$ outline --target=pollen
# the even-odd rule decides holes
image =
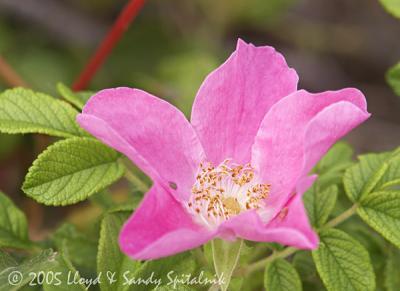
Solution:
[[[196,176],[196,180],[191,190],[191,195],[189,200],[186,205],[188,212],[193,215],[196,221],[210,228],[214,228],[223,222],[245,211],[252,210],[257,210],[263,207],[270,191],[270,184],[257,182],[254,168],[249,164],[241,165],[232,163],[228,158],[219,165],[215,166],[211,163],[200,163],[199,169]]]

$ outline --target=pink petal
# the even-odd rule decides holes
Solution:
[[[155,184],[146,195],[138,208],[124,225],[119,238],[119,243],[122,251],[126,254],[134,259],[140,260],[155,259],[171,255],[197,247],[203,244],[212,238],[213,234],[197,224],[193,223],[192,219],[178,202],[166,191],[160,186]]]
[[[337,140],[341,138],[354,128],[369,118],[370,114],[353,105],[352,103],[342,101],[325,108],[313,118],[306,128],[305,139],[305,164],[303,170],[304,175],[311,171],[312,169],[322,157]]]
[[[297,194],[293,196],[282,210],[282,212],[266,225],[262,222],[258,214],[254,211],[246,212],[226,222],[221,226],[219,231],[225,235],[230,232],[232,235],[253,241],[266,242],[274,242],[303,249],[315,249],[318,245],[319,239],[309,223],[308,218],[301,199],[303,192],[299,191],[306,191],[312,184],[316,177],[316,175],[302,179],[299,183],[297,189]]]
[[[271,106],[283,97],[295,91],[297,87],[298,77],[295,71],[288,67],[283,56],[275,51],[271,46],[257,47],[238,39],[236,51],[232,54],[226,62],[208,76],[200,88],[193,105],[191,121],[199,136],[209,160],[215,164],[218,164],[227,158],[231,158],[237,163],[246,163],[250,161],[251,149],[257,131],[264,116]]]
[[[302,197],[303,193],[298,193],[291,199],[283,209],[282,215],[275,216],[275,219],[268,224],[267,228],[270,229],[280,230],[282,233],[282,235],[278,242],[285,245],[289,245],[300,248],[308,248],[313,249],[317,247],[319,240],[317,235],[312,228],[302,201]],[[302,234],[301,240],[297,240],[293,243],[291,240],[290,234],[286,233],[286,229],[295,230]]]
[[[92,97],[84,108],[83,113],[78,116],[77,120],[82,127],[105,143],[126,155],[150,177],[172,191],[178,199],[187,199],[200,162],[204,159],[204,152],[193,128],[180,111],[170,104],[141,90],[126,88],[115,88],[101,91]]]
[[[303,195],[313,184],[318,177],[315,173],[314,175],[306,176],[303,177],[298,180],[296,187],[296,193]]]
[[[332,144],[369,117],[366,108],[365,98],[361,92],[355,89],[344,89],[337,91],[332,91],[316,94],[309,93],[303,90],[298,91],[286,97],[274,105],[263,120],[252,148],[252,163],[258,171],[262,181],[272,184],[269,203],[276,206],[279,210],[287,201],[299,178],[307,174],[310,170]]]

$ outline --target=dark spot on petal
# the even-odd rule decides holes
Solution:
[[[285,219],[289,211],[288,207],[284,207],[280,212],[278,215],[281,220]]]
[[[170,188],[174,190],[177,190],[177,184],[173,182],[168,182]]]

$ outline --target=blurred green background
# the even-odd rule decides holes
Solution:
[[[299,87],[312,91],[332,90],[350,86],[360,88],[367,97],[372,118],[347,138],[358,152],[379,151],[392,148],[398,145],[400,140],[400,101],[386,84],[384,77],[386,70],[400,59],[400,22],[386,13],[376,0],[339,0],[331,1],[309,0],[191,0],[150,0],[146,5],[87,89],[94,90],[116,86],[129,86],[144,89],[173,103],[188,115],[196,92],[205,76],[225,60],[234,49],[238,37],[258,45],[271,45],[284,54],[289,65],[297,70],[300,77]],[[127,1],[115,0],[23,0],[0,0],[0,54],[22,77],[33,89],[57,95],[56,84],[59,80],[70,86]],[[27,212],[33,238],[46,235],[46,230],[54,227],[62,217],[68,216],[72,220],[81,220],[77,210],[87,206],[84,202],[76,206],[58,208],[41,206],[24,196],[19,189],[29,166],[35,158],[52,140],[43,136],[18,136],[0,135],[0,189],[10,195]],[[7,84],[0,78],[0,90],[8,88]]]

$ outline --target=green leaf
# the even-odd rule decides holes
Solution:
[[[74,92],[68,87],[62,83],[58,83],[57,85],[57,89],[61,96],[72,104],[76,106],[77,108],[82,109],[85,104],[91,96],[95,94],[94,92],[86,91],[78,92]]]
[[[338,171],[349,166],[352,162],[353,150],[350,145],[344,142],[339,142],[334,145],[320,161],[317,165],[315,169],[317,173],[321,174],[330,171]]]
[[[78,113],[74,108],[64,101],[58,100],[42,93],[37,93],[27,89],[21,88],[15,88],[3,92],[0,96],[0,132],[13,134],[24,133],[40,133],[54,136],[63,137],[83,136],[88,135],[78,125],[75,120]]]
[[[359,156],[359,163],[349,168],[345,173],[343,180],[346,193],[352,202],[357,202],[369,193],[389,188],[400,184],[400,150],[394,150],[396,151],[377,154],[370,154]]]
[[[19,265],[14,267],[10,267],[1,271],[0,272],[0,290],[14,291],[29,283],[33,277],[31,273],[35,273],[44,272],[50,271],[57,266],[57,258],[58,254],[54,252],[50,249],[48,249],[30,259],[26,260]],[[9,283],[13,279],[14,285]]]
[[[66,253],[68,253],[68,256],[73,265],[82,269],[91,270],[96,270],[97,248],[97,239],[79,232],[73,224],[65,223],[53,234],[52,239],[56,246],[58,250],[62,250]]]
[[[4,194],[0,191],[0,247],[24,248],[30,248],[33,244],[29,241],[28,234],[28,230],[27,221],[25,216],[23,212],[15,206],[13,202]]]
[[[303,280],[312,279],[316,276],[316,270],[315,265],[312,259],[311,252],[307,251],[299,251],[294,254],[292,264],[293,262],[293,265],[296,269]]]
[[[362,291],[375,290],[375,277],[368,253],[362,245],[357,241],[344,232],[334,229],[320,231],[320,244],[318,249],[312,252],[313,259],[316,265],[319,274],[328,291],[340,291],[344,290],[353,291]]]
[[[395,247],[390,247],[386,263],[384,274],[384,284],[386,288],[387,291],[396,291],[400,290],[400,251],[394,248]]]
[[[386,252],[388,243],[381,235],[377,233],[366,224],[362,220],[357,218],[358,219],[353,219],[342,225],[340,228],[350,234],[355,239],[362,244],[369,253],[370,259],[373,264],[374,271],[376,279],[376,290],[383,290],[384,267],[385,267],[387,257],[386,256]]]
[[[335,144],[321,160],[314,169],[313,172],[318,173],[318,178],[314,185],[316,187],[320,190],[332,185],[341,183],[344,170],[351,166],[353,163],[352,158],[353,154],[353,150],[348,144],[343,142],[338,142],[340,143]]]
[[[231,280],[229,287],[229,291],[241,291],[243,289],[244,277],[233,277]],[[214,286],[218,286],[218,283],[217,285]]]
[[[241,250],[243,242],[243,240],[239,239],[234,242],[225,241],[220,239],[214,239],[212,242],[212,249],[214,265],[217,276],[223,276],[224,280],[224,285],[220,286],[222,291],[228,290],[228,289],[232,274],[239,260]]]
[[[355,202],[359,200],[364,192],[365,186],[374,174],[379,171],[379,170],[385,162],[390,156],[390,153],[386,153],[376,154],[369,154],[363,155],[359,157],[359,163],[349,168],[345,173],[343,179],[344,186],[346,193],[351,201]]]
[[[400,96],[400,63],[398,63],[387,71],[386,75],[386,79],[388,83],[391,87],[393,91],[394,91],[396,95]],[[400,15],[400,9],[399,9],[399,17]],[[400,6],[400,4],[399,5],[400,8]]]
[[[303,290],[327,290],[323,286],[323,284],[319,277],[310,251],[297,251],[294,255],[292,261],[293,265],[297,271],[302,281]]]
[[[283,291],[289,290],[298,291],[302,290],[302,286],[300,278],[296,270],[290,263],[283,259],[279,258],[270,263],[266,266],[264,278],[264,286],[266,290]]]
[[[338,187],[334,185],[329,187],[324,190],[320,190],[318,186],[314,186],[307,191],[304,196],[304,202],[310,221],[314,227],[320,227],[324,225],[333,209],[334,209],[337,198],[338,192]]]
[[[372,193],[363,199],[362,198],[360,207],[358,207],[357,212],[362,219],[385,238],[400,248],[400,191],[383,191]]]
[[[127,273],[127,279],[135,278],[152,279],[152,284],[134,284],[130,286],[129,291],[142,291],[151,290],[155,287],[164,285],[173,287],[173,281],[171,282],[175,277],[178,279],[188,275],[195,276],[201,276],[195,273],[196,268],[196,264],[194,259],[190,252],[186,252],[158,260],[146,261],[137,272],[131,272]],[[184,287],[179,282],[175,285],[177,286]],[[190,288],[196,286],[189,286]]]
[[[82,291],[86,290],[86,286],[79,281],[80,277],[79,273],[72,264],[68,256],[68,252],[66,249],[66,241],[64,241],[64,245],[61,251],[57,256],[54,265],[49,272],[45,273],[45,277],[43,281],[43,291]],[[93,281],[93,287],[97,282]],[[71,279],[77,279],[75,280]]]
[[[101,226],[100,236],[98,249],[97,268],[98,273],[106,274],[110,274],[115,282],[111,283],[111,280],[103,280],[100,286],[101,290],[110,291],[121,291],[129,289],[129,285],[124,285],[125,280],[124,277],[124,273],[127,272],[133,274],[140,268],[141,264],[139,261],[135,261],[123,254],[120,250],[118,242],[118,236],[123,223],[126,221],[130,214],[129,212],[115,212],[106,215],[103,220]]]
[[[0,270],[3,270],[7,268],[16,266],[17,264],[17,263],[13,257],[4,251],[0,249]]]
[[[164,285],[165,286],[157,287],[151,290],[158,291],[174,291],[172,290],[179,291],[192,291],[193,289],[185,285],[180,285],[176,286],[176,289],[174,286],[170,286]]]
[[[22,189],[29,196],[39,202],[48,205],[69,205],[84,200],[91,195],[105,188],[120,178],[124,172],[124,167],[118,161],[120,154],[109,148],[97,140],[89,138],[72,138],[60,141],[50,146],[35,160],[26,177]]]
[[[398,18],[400,18],[400,0],[380,0],[381,3],[388,12],[394,16]]]
[[[96,193],[90,197],[90,201],[101,207],[104,210],[108,210],[118,204],[114,202],[112,196],[110,192],[106,190],[104,190],[97,193]],[[129,209],[132,210],[134,209]]]

